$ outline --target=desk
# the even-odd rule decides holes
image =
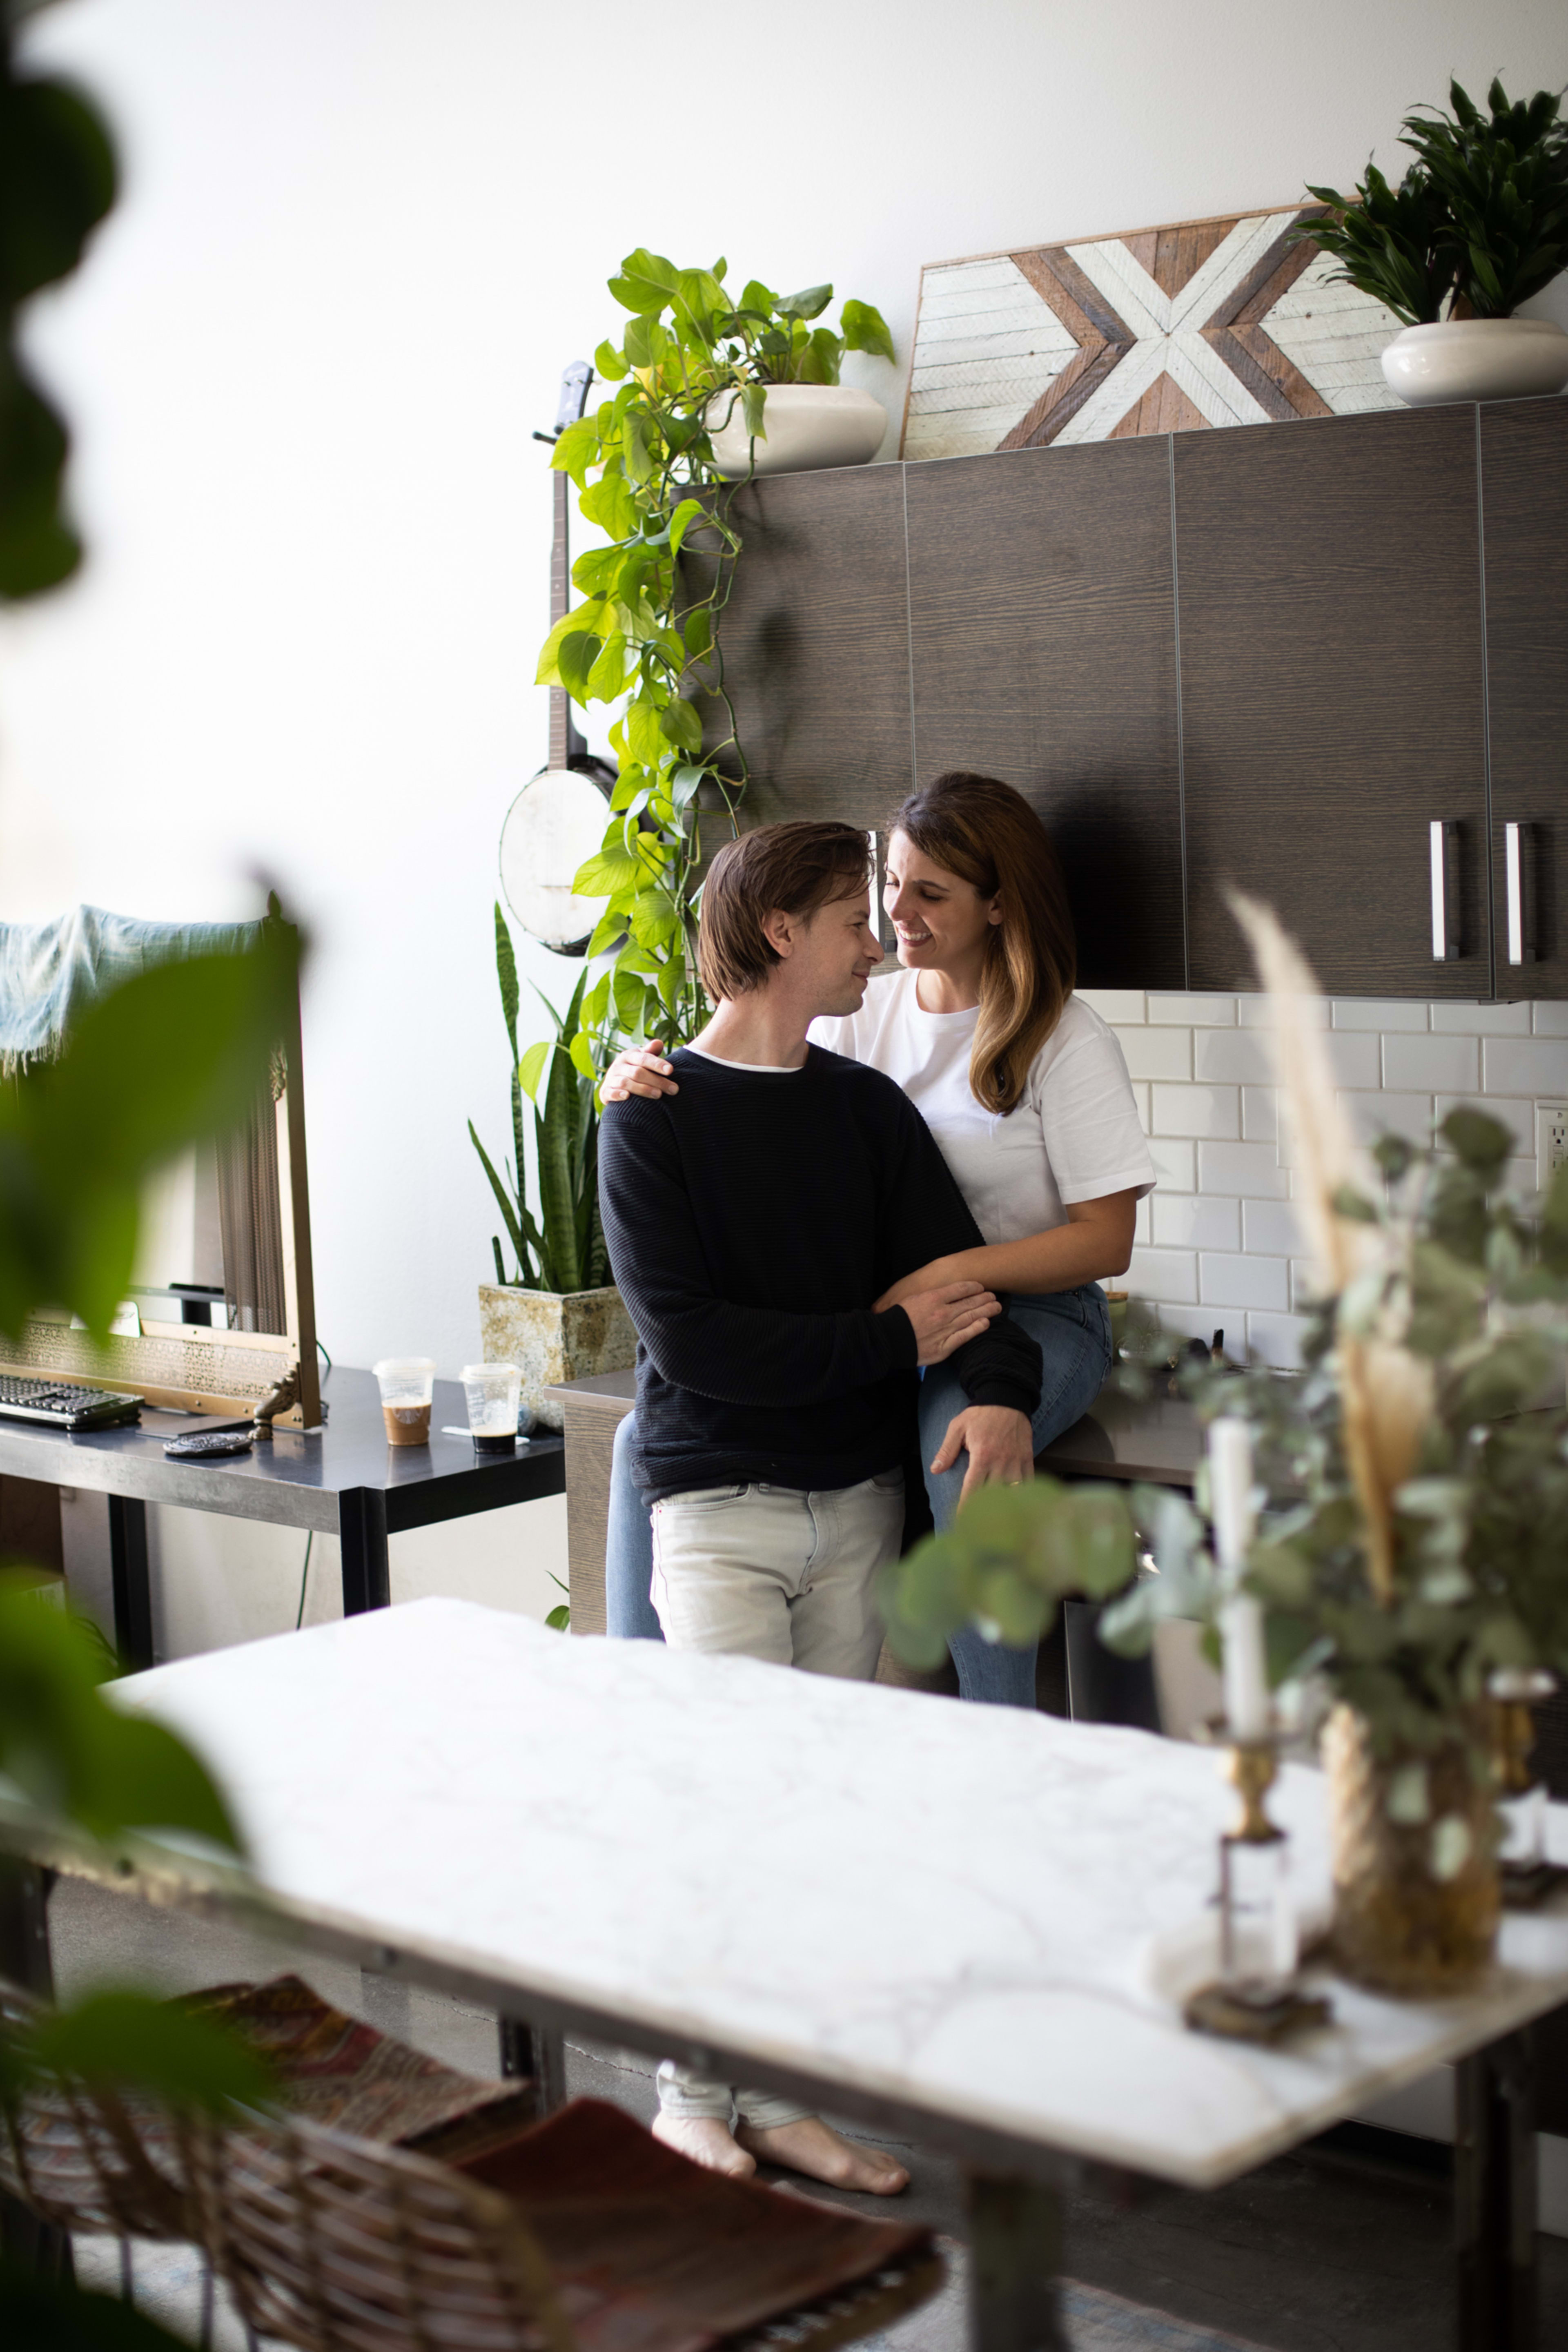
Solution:
[[[605,1633],[604,1562],[612,1451],[615,1428],[635,1402],[636,1374],[630,1370],[580,1379],[545,1391],[562,1406],[572,1627],[575,1633]],[[1058,1477],[1116,1480],[1168,1485],[1189,1491],[1204,1442],[1194,1407],[1180,1398],[1158,1397],[1138,1403],[1107,1390],[1082,1419],[1043,1451],[1036,1466]]]
[[[564,1491],[564,1443],[551,1433],[538,1436],[512,1456],[478,1455],[467,1440],[442,1436],[438,1424],[466,1425],[466,1408],[460,1382],[436,1381],[429,1446],[395,1448],[386,1443],[377,1382],[368,1371],[337,1366],[322,1384],[330,1419],[319,1433],[280,1429],[245,1454],[206,1462],[170,1460],[162,1450],[168,1438],[211,1423],[144,1407],[141,1425],[73,1433],[0,1418],[0,1473],[109,1495],[116,1637],[122,1658],[133,1669],[153,1663],[144,1506],[151,1500],[339,1537],[345,1616],[390,1605],[388,1538],[395,1534]]]
[[[1276,2053],[1194,2036],[1137,1988],[1144,1939],[1201,1914],[1215,1885],[1215,1839],[1228,1803],[1211,1755],[1140,1733],[997,1707],[947,1707],[916,1694],[641,1643],[564,1640],[531,1622],[451,1601],[431,1600],[174,1664],[115,1687],[115,1698],[189,1738],[217,1773],[251,1839],[260,1879],[302,1943],[552,2028],[569,2028],[808,2099],[949,2149],[969,2168],[982,2274],[981,2352],[1025,2352],[1019,2305],[1044,2312],[1027,2352],[1059,2346],[1045,2263],[1060,2185],[1085,2159],[1202,2189],[1227,2182],[1444,2062],[1459,2063],[1461,2340],[1468,2352],[1524,2352],[1534,2243],[1528,2027],[1568,1998],[1568,1902],[1503,1921],[1499,1967],[1471,1997],[1403,2003],[1334,1983],[1335,2022]],[[192,1908],[235,1907],[246,1895],[221,1866],[152,1847],[143,1871],[103,1883]],[[1303,1875],[1327,1869],[1322,1776],[1292,1765],[1277,1790]],[[84,1864],[0,1807],[0,1839],[60,1868]],[[1552,1849],[1568,1861],[1568,1809],[1552,1809]]]

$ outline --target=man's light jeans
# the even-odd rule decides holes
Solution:
[[[664,1498],[653,1505],[652,1597],[670,1648],[738,1654],[842,1678],[870,1679],[875,1671],[883,1634],[873,1594],[878,1570],[899,1556],[904,1521],[904,1476],[896,1468],[845,1489],[808,1491],[759,1484],[695,1491]],[[658,2069],[661,2105],[668,2114],[730,2122],[731,2089],[667,2062]],[[733,2095],[742,2119],[760,2129],[800,2120],[811,2110],[765,2093],[742,2088]]]
[[[669,1647],[737,1654],[843,1678],[872,1678],[883,1638],[873,1595],[878,1570],[899,1556],[904,1517],[903,1475],[896,1468],[848,1488],[809,1491],[761,1484],[721,1487],[670,1496],[653,1506],[653,1598]]]

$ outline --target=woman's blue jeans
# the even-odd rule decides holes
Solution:
[[[1109,1317],[1103,1292],[1092,1283],[1067,1292],[1038,1296],[1008,1295],[1004,1302],[1011,1318],[1037,1341],[1041,1352],[1041,1399],[1031,1422],[1036,1454],[1080,1419],[1097,1395],[1112,1362]],[[610,1494],[606,1561],[607,1632],[612,1638],[661,1640],[663,1633],[649,1596],[653,1566],[651,1518],[632,1481],[629,1464],[635,1415],[626,1414],[615,1432]],[[953,1636],[949,1644],[964,1699],[1034,1706],[1036,1644],[1020,1649],[987,1642],[973,1627]],[[956,1374],[945,1364],[929,1368],[922,1378],[919,1405],[921,1459],[929,1465],[950,1423],[967,1403]],[[926,1468],[925,1482],[937,1531],[952,1525],[967,1460],[961,1454],[953,1468],[937,1475]]]

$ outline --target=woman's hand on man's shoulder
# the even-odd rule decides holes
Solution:
[[[679,1087],[671,1075],[673,1064],[660,1057],[663,1040],[653,1039],[643,1047],[626,1047],[618,1054],[606,1071],[600,1091],[605,1103],[622,1101],[632,1096],[655,1100],[664,1096],[678,1093]]]

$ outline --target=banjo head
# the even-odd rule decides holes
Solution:
[[[607,793],[592,774],[580,770],[550,768],[539,772],[517,795],[507,815],[500,836],[499,863],[502,894],[523,930],[557,952],[580,952],[609,900],[578,896],[570,887],[577,870],[601,846],[609,814]]]

